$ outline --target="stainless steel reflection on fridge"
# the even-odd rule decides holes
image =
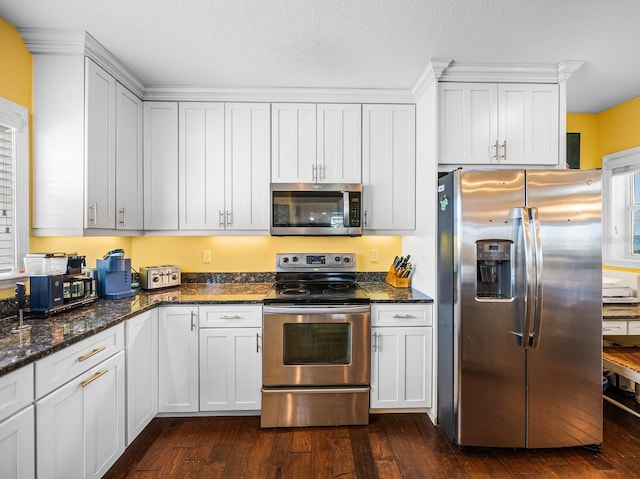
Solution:
[[[602,442],[601,335],[601,183],[599,171],[559,170],[465,171],[457,170],[440,179],[438,191],[438,419],[440,426],[453,442],[461,446],[549,448],[585,445],[598,446]]]

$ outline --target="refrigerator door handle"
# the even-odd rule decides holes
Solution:
[[[540,343],[540,337],[542,322],[543,288],[542,278],[543,264],[543,255],[539,217],[537,208],[533,207],[529,208],[532,230],[533,249],[535,256],[535,286],[534,317],[532,325],[532,331],[530,337],[530,346],[535,349],[539,347]]]
[[[533,326],[535,322],[536,306],[537,275],[536,270],[535,231],[535,227],[532,220],[532,208],[523,207],[511,212],[512,217],[520,217],[523,230],[523,238],[525,269],[524,308],[524,321],[523,328],[522,347],[527,350],[532,344],[533,330]]]

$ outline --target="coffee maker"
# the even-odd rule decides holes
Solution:
[[[29,277],[30,291],[29,301],[30,305],[29,312],[37,314],[52,314],[93,302],[97,299],[94,276],[91,272],[83,271],[86,257],[75,254],[53,253],[36,253],[27,255],[28,271],[38,271]]]
[[[97,259],[97,286],[98,294],[101,298],[112,299],[119,299],[133,296],[134,292],[131,288],[131,264],[130,259],[124,257],[124,251],[121,249],[116,249],[108,252],[103,256],[103,259]]]

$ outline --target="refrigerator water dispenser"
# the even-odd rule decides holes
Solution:
[[[512,240],[492,240],[480,240],[476,242],[476,298],[486,300],[504,299],[509,300],[513,299],[512,264]]]

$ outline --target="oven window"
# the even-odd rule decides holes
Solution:
[[[273,227],[327,227],[340,228],[344,227],[344,200],[342,192],[273,192]]]
[[[334,324],[330,323],[286,323],[284,327],[284,365],[347,365],[351,363],[351,324],[347,323]]]

